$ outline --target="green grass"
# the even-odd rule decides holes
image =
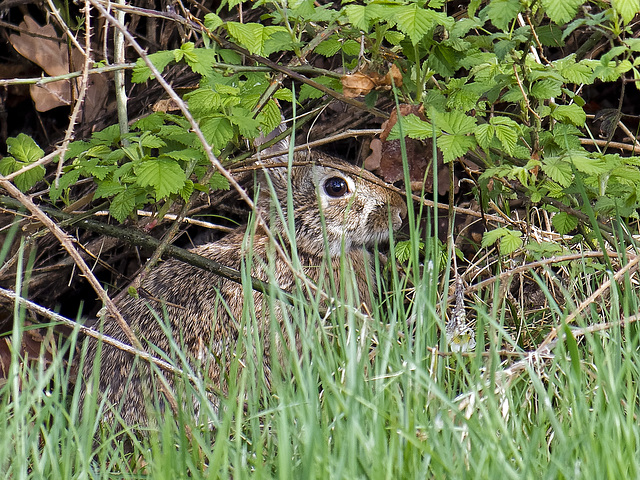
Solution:
[[[340,307],[322,324],[318,303],[302,301],[292,309],[286,336],[302,326],[302,356],[290,351],[281,362],[274,359],[273,384],[270,390],[260,380],[261,365],[249,354],[245,369],[229,368],[230,391],[217,410],[206,402],[203,386],[184,382],[176,393],[204,398],[197,421],[190,405],[140,436],[126,428],[101,425],[99,420],[105,405],[79,404],[80,382],[71,383],[72,366],[79,366],[76,334],[58,344],[53,364],[26,363],[14,352],[10,377],[0,390],[0,471],[8,478],[319,478],[516,478],[636,478],[640,475],[639,366],[638,332],[635,324],[615,325],[598,332],[560,338],[551,358],[540,359],[507,380],[503,370],[519,358],[499,356],[505,340],[504,319],[509,316],[504,303],[495,308],[492,291],[485,292],[489,312],[481,301],[476,307],[477,324],[486,335],[473,355],[439,355],[432,347],[444,348],[438,332],[443,323],[438,307],[438,283],[426,267],[417,282],[412,305],[404,305],[402,286],[399,282],[373,317],[365,320],[350,307]],[[637,312],[638,287],[626,281],[585,310],[584,317],[577,319],[576,327],[618,320],[621,312]],[[588,272],[594,286],[565,292],[567,306],[552,305],[552,316],[557,326],[608,275]],[[24,310],[16,307],[12,340],[16,344],[23,332]],[[249,337],[239,348],[251,351],[256,346]],[[255,322],[248,308],[245,322]]]

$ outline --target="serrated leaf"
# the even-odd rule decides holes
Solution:
[[[230,186],[228,181],[222,174],[218,172],[214,172],[209,182],[209,186],[212,191],[219,190],[229,190]]]
[[[115,219],[121,223],[132,213],[135,207],[135,190],[130,188],[116,195],[113,199],[110,205],[109,212]]]
[[[476,123],[476,119],[460,111],[442,112],[432,108],[429,115],[436,127],[450,134],[464,134],[471,133],[474,131]]]
[[[274,130],[281,122],[281,113],[279,108],[275,101],[269,100],[265,105],[257,117],[257,119],[263,127],[263,131],[270,132]]]
[[[581,107],[576,104],[572,104],[570,105],[561,105],[555,108],[552,112],[552,117],[559,121],[572,123],[574,125],[579,126],[583,126],[586,120],[586,115],[584,111]]]
[[[355,40],[349,39],[343,43],[341,48],[345,55],[350,56],[359,56],[361,48],[361,44]]]
[[[434,16],[435,12],[421,7],[416,3],[395,8],[394,17],[398,29],[409,36],[413,44],[416,45],[429,30],[435,26],[436,22]]]
[[[232,114],[228,117],[232,124],[236,125],[238,127],[240,135],[246,138],[253,138],[259,134],[260,120],[252,118],[252,112],[246,109],[239,107],[234,107],[232,110]]]
[[[141,147],[152,148],[160,148],[166,146],[166,142],[157,136],[152,134],[144,134],[140,140]]]
[[[164,119],[162,114],[158,112],[155,112],[139,119],[131,125],[131,130],[148,131],[152,131],[154,132],[160,129],[164,124]]]
[[[366,32],[369,30],[369,19],[367,15],[366,7],[362,5],[357,5],[351,4],[344,7],[344,13],[346,14],[349,21],[353,26],[359,30],[362,30]]]
[[[584,0],[542,0],[542,5],[550,19],[558,25],[562,25],[572,20],[575,16],[579,7],[584,3]]]
[[[486,248],[496,243],[505,233],[506,228],[496,228],[496,229],[485,231],[482,238],[481,245],[482,248]]]
[[[523,245],[523,241],[521,237],[522,233],[518,231],[506,230],[506,234],[500,238],[499,251],[501,255],[508,255],[514,252],[519,249]]]
[[[274,99],[280,100],[288,102],[293,102],[293,93],[290,89],[285,87],[282,87],[278,90],[277,90],[273,96]]]
[[[55,183],[50,185],[49,196],[52,202],[56,202],[59,198],[64,190],[68,188],[77,182],[80,176],[80,170],[75,168],[63,174],[59,179],[57,187]]]
[[[322,42],[314,49],[315,53],[322,55],[326,57],[330,57],[334,55],[339,52],[342,46],[341,42],[335,38],[330,38]]]
[[[153,73],[142,58],[138,58],[133,69],[131,81],[134,83],[141,83],[146,81],[153,76]],[[148,58],[155,67],[161,73],[169,63],[175,60],[175,56],[173,51],[160,51],[147,56]]]
[[[616,12],[621,16],[625,24],[628,24],[640,11],[640,0],[611,0],[611,5]]]
[[[134,168],[137,176],[136,183],[142,187],[151,186],[155,192],[156,199],[164,198],[179,191],[184,185],[186,180],[186,174],[177,162],[169,159],[162,158],[145,160],[141,162]]]
[[[489,17],[494,26],[501,30],[508,30],[509,25],[520,11],[520,4],[519,0],[492,0],[488,5],[486,10]]]
[[[420,139],[431,138],[433,135],[433,126],[429,123],[422,120],[417,116],[413,114],[401,117],[397,123],[393,126],[388,138],[388,140],[400,139],[400,126],[402,127],[402,131],[405,136],[416,139]]]
[[[201,121],[201,130],[210,145],[214,147],[219,153],[227,144],[227,143],[233,139],[234,133],[233,128],[228,118],[224,117],[210,117]]]
[[[471,149],[476,146],[476,143],[474,137],[462,135],[443,135],[437,138],[437,146],[442,151],[444,162],[448,163],[466,154]]]
[[[552,224],[556,230],[559,234],[563,235],[567,234],[576,228],[578,224],[578,219],[576,216],[568,214],[567,212],[560,212],[555,214],[552,218]]]
[[[7,139],[8,152],[14,156],[3,157],[0,161],[0,173],[3,175],[8,175],[16,172],[38,160],[44,155],[44,151],[27,135],[22,133],[15,137],[11,137]],[[45,168],[39,165],[15,177],[14,182],[17,188],[24,192],[32,188],[36,183],[44,178],[45,172]]]
[[[530,93],[534,98],[541,99],[549,99],[560,96],[562,92],[562,83],[558,81],[550,79],[546,79],[544,80],[535,82],[530,89]]]
[[[117,194],[127,189],[124,184],[110,180],[98,182],[96,190],[94,193],[94,198],[107,198]]]
[[[394,45],[398,45],[405,39],[405,35],[403,33],[391,30],[386,32],[385,31],[384,37],[390,44]]]
[[[570,162],[569,162],[557,157],[549,157],[544,159],[542,166],[542,170],[553,180],[564,187],[568,187],[571,183],[573,179],[573,175]]]
[[[211,49],[199,48],[185,54],[184,59],[194,73],[204,76],[210,76],[213,72],[213,64],[216,62],[215,51]]]
[[[191,148],[177,150],[173,151],[163,152],[162,156],[165,157],[165,156],[175,160],[183,161],[188,162],[192,160],[200,160],[204,158],[203,152],[199,150]]]
[[[252,53],[260,55],[264,55],[264,46],[266,41],[276,32],[286,32],[285,28],[281,26],[265,26],[258,23],[249,23],[227,22],[226,26],[229,33],[234,39]]]
[[[179,191],[180,196],[181,196],[184,201],[184,202],[188,202],[194,190],[194,184],[191,180],[187,179],[184,185]]]
[[[489,124],[482,124],[476,126],[474,133],[477,141],[480,146],[484,149],[489,148],[491,141],[494,137],[495,131],[493,126]]]
[[[513,151],[516,146],[518,138],[518,130],[516,126],[500,125],[495,125],[495,135],[501,143],[505,151],[508,155],[512,155]]]
[[[609,171],[609,167],[603,158],[595,158],[587,155],[583,152],[573,153],[569,152],[567,156],[577,170],[588,175],[598,175]]]
[[[40,159],[44,156],[44,152],[31,137],[21,132],[17,137],[9,137],[6,141],[8,153],[18,161],[27,164],[32,163]]]
[[[114,171],[116,167],[113,165],[89,165],[84,166],[82,173],[90,175],[100,180],[104,180],[110,173]]]
[[[224,23],[222,19],[217,15],[214,13],[209,13],[204,16],[204,24],[207,29],[211,31],[212,31],[216,29]]]

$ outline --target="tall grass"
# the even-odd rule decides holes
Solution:
[[[565,304],[557,305],[549,294],[555,325],[564,333],[550,357],[534,358],[521,372],[506,378],[504,368],[518,359],[499,355],[507,335],[503,319],[509,316],[504,303],[496,304],[491,288],[473,309],[479,330],[477,352],[466,356],[443,354],[439,331],[444,325],[443,307],[438,305],[438,250],[434,246],[424,259],[413,253],[414,281],[411,304],[405,304],[407,284],[391,269],[393,280],[372,317],[364,317],[347,302],[338,302],[328,316],[320,300],[308,300],[298,291],[296,304],[287,310],[285,331],[273,319],[273,337],[300,334],[301,352],[272,353],[272,386],[262,381],[261,344],[251,334],[242,339],[237,351],[248,351],[244,368],[228,367],[229,392],[217,408],[208,403],[204,384],[178,383],[178,398],[198,397],[201,406],[197,415],[191,402],[182,402],[176,415],[155,411],[158,424],[141,435],[124,424],[104,425],[100,421],[106,405],[78,401],[84,379],[72,383],[73,369],[82,363],[82,345],[76,333],[57,343],[53,363],[27,362],[14,350],[9,378],[0,389],[0,470],[6,478],[318,478],[514,478],[637,478],[640,474],[639,373],[640,357],[636,327],[629,322],[574,336],[562,320],[608,276],[578,267],[565,283]],[[573,328],[614,321],[637,312],[638,286],[628,278],[588,308]],[[15,305],[11,342],[17,346],[24,331],[25,308]],[[242,322],[249,333],[257,324],[255,310],[248,305]],[[173,362],[188,370],[176,340]],[[337,296],[352,297],[348,288]]]

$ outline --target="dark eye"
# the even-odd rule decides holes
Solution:
[[[325,181],[324,186],[325,192],[331,197],[337,198],[345,195],[348,191],[348,187],[347,183],[343,178],[337,177],[331,177]]]

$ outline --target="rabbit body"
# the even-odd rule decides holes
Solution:
[[[390,218],[393,229],[399,229],[406,212],[406,204],[400,195],[372,182],[378,179],[346,162],[314,152],[295,155],[295,162],[313,161],[308,164],[293,167],[290,175],[295,231],[295,247],[305,274],[313,282],[327,289],[327,268],[330,263],[334,283],[339,290],[341,265],[355,272],[358,301],[370,306],[369,279],[373,277],[373,261],[366,248],[388,239]],[[214,385],[226,393],[224,374],[236,353],[245,296],[242,285],[174,259],[170,259],[148,273],[138,289],[139,299],[128,295],[116,305],[144,347],[151,344],[170,355],[170,342],[158,322],[166,316],[172,336],[181,346],[191,365],[207,364],[207,374]],[[104,343],[101,347],[98,387],[99,392],[107,396],[108,403],[118,406],[126,424],[147,424],[146,407],[153,395],[160,395],[154,387],[151,371],[146,362]],[[287,292],[295,288],[294,276],[286,262],[280,260],[266,234],[259,227],[248,236],[245,226],[237,229],[218,241],[195,247],[193,252],[241,271],[250,249],[252,277],[274,283]],[[276,200],[282,207],[284,219],[272,214],[270,228],[275,238],[286,239],[286,214],[288,178],[286,168],[264,168],[260,181],[260,196],[256,206],[266,220]],[[263,294],[253,290],[253,301],[263,343],[265,375],[269,377],[269,316]],[[98,352],[98,342],[91,339],[83,375],[89,384],[83,395],[89,394],[93,364]],[[127,339],[115,320],[108,315],[104,321],[104,334],[127,343]],[[270,199],[267,173],[275,192],[275,200]],[[113,415],[108,408],[104,420],[113,421]],[[290,242],[282,240],[284,251],[290,249]],[[324,227],[319,211],[324,215]]]

